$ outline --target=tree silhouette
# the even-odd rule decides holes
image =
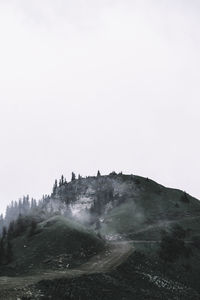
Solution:
[[[74,181],[76,178],[76,176],[74,172],[72,172],[72,176],[71,181]]]
[[[5,239],[7,234],[7,230],[5,226],[4,225],[2,235],[2,239]]]
[[[14,229],[15,223],[14,221],[11,221],[8,228],[8,232],[7,235],[8,239],[10,239],[14,236],[14,232],[15,228]]]
[[[53,193],[54,195],[58,186],[57,180],[56,179],[53,187]]]
[[[12,245],[10,241],[8,240],[7,244],[6,253],[6,263],[8,264],[12,261],[13,257]]]
[[[4,261],[5,255],[4,240],[5,239],[1,238],[0,243],[0,263],[1,265]]]

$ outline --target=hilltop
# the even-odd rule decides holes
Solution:
[[[200,201],[183,191],[165,187],[148,178],[132,175],[117,174],[113,172],[108,175],[103,176],[98,172],[97,176],[83,178],[79,176],[77,180],[74,173],[71,181],[67,183],[62,175],[59,182],[55,181],[51,195],[46,195],[38,202],[26,196],[21,201],[12,204],[8,207],[5,219],[1,221],[3,226],[0,247],[1,268],[0,287],[0,296],[10,293],[10,299],[15,299],[16,294],[13,289],[17,285],[19,289],[18,295],[23,295],[24,299],[48,299],[52,294],[55,299],[75,299],[79,296],[83,299],[94,299],[94,293],[97,299],[105,298],[104,285],[109,293],[108,299],[112,299],[113,295],[118,299],[136,299],[140,300],[147,299],[169,299],[200,299],[198,280],[200,273],[200,232]],[[2,285],[5,276],[12,276],[6,278],[7,285]],[[23,282],[27,291],[22,292]],[[119,295],[114,293],[118,285]]]
[[[102,234],[113,232],[127,235],[134,234],[138,229],[147,228],[148,225],[159,224],[193,216],[194,217],[200,215],[200,202],[185,192],[175,189],[167,188],[147,178],[131,175],[117,174],[114,172],[109,175],[105,176],[88,177],[84,178],[80,177],[76,180],[73,176],[71,182],[66,182],[62,176],[59,184],[55,183],[51,195],[45,196],[37,203],[33,199],[30,204],[29,198],[25,197],[17,203],[13,203],[7,209],[5,220],[5,225],[20,215],[35,215],[37,219],[44,220],[56,214],[62,215],[77,221],[88,226],[95,226],[102,229]]]

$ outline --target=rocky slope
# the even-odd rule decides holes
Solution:
[[[175,221],[183,223],[183,219],[187,224],[187,219],[192,217],[197,219],[191,224],[194,235],[195,233],[195,227],[199,228],[200,220],[200,202],[183,191],[167,188],[147,178],[143,178],[138,176],[118,174],[113,173],[107,176],[102,176],[81,178],[68,183],[64,183],[59,187],[57,187],[51,196],[43,201],[42,209],[46,215],[47,211],[50,215],[55,212],[72,218],[79,222],[96,229],[104,236],[111,238],[118,238],[122,235],[123,237],[134,238],[141,236],[142,232],[148,231],[148,235],[152,232],[152,239],[160,238],[158,233],[155,228],[166,227]]]
[[[68,183],[62,178],[59,185],[55,184],[51,195],[45,197],[37,204],[30,205],[27,198],[19,205],[11,206],[12,216],[16,221],[12,223],[7,233],[3,232],[0,247],[4,245],[6,250],[10,244],[13,252],[9,260],[4,259],[0,270],[0,299],[75,299],[134,299],[138,300],[153,299],[195,300],[200,299],[199,277],[200,273],[200,202],[183,191],[167,188],[147,178],[131,175],[117,174],[113,172],[109,175],[74,179]],[[15,212],[22,212],[22,207],[24,213],[17,219]]]

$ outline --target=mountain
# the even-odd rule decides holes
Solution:
[[[107,176],[102,176],[81,178],[59,186],[50,197],[45,199],[41,207],[44,213],[60,213],[68,217],[71,217],[77,221],[97,230],[108,239],[131,238],[143,238],[147,235],[149,239],[160,239],[160,229],[167,227],[174,222],[179,222],[185,227],[187,227],[187,220],[190,220],[190,224],[192,230],[191,234],[196,234],[196,222],[198,228],[200,212],[200,202],[186,193],[180,190],[167,188],[147,178],[131,175],[116,174],[114,172]],[[194,219],[191,223],[191,217]]]
[[[102,177],[98,171],[97,176],[76,179],[73,172],[71,182],[67,182],[62,175],[59,184],[56,180],[51,195],[46,195],[38,202],[26,196],[18,202],[13,203],[8,207],[5,218],[1,219],[2,227],[2,237],[0,243],[0,299],[51,299],[125,299],[200,299],[199,277],[200,273],[200,202],[185,192],[175,189],[167,188],[149,179],[138,176],[112,173]]]

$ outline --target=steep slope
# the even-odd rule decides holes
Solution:
[[[134,239],[159,239],[161,230],[170,227],[175,223],[178,223],[186,229],[190,229],[190,237],[195,234],[195,232],[200,226],[200,202],[184,192],[174,189],[166,188],[148,179],[136,176],[134,181],[138,183],[136,188],[133,183],[132,189],[136,191],[134,195],[129,195],[124,202],[111,210],[106,214],[102,224],[102,233],[115,236],[122,235]]]
[[[185,218],[186,222],[191,217],[197,217],[196,221],[199,227],[200,206],[200,202],[184,192],[179,190],[167,188],[147,178],[131,175],[118,174],[113,173],[107,176],[102,176],[82,178],[64,184],[57,188],[51,196],[43,202],[42,210],[50,214],[57,211],[91,227],[96,229],[103,235],[109,238],[118,238],[122,236],[130,238],[138,238],[141,231],[154,230],[154,234],[152,235],[152,239],[156,239],[157,229],[155,233],[155,227],[161,228],[169,225],[174,222],[178,222]],[[195,229],[192,221],[192,230]]]

